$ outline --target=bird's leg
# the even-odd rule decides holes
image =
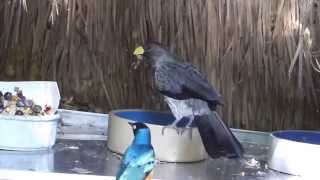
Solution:
[[[181,132],[181,136],[187,129],[188,131],[190,140],[191,138],[192,140],[192,129],[191,124],[193,123],[194,119],[194,115],[188,117],[188,122],[186,126],[185,125],[185,129],[184,127],[182,131]]]
[[[163,127],[162,130],[162,135],[164,135],[164,130],[167,128],[171,128],[176,130],[178,134],[180,134],[179,129],[177,126],[178,122],[182,119],[175,119],[175,121],[171,124]]]
[[[189,139],[192,140],[192,129],[191,124],[192,124],[194,120],[194,116],[190,117],[188,124],[186,125],[187,131],[188,129]]]
[[[191,128],[191,124],[192,124],[194,120],[194,116],[193,115],[189,117],[189,120],[186,126],[186,128]]]

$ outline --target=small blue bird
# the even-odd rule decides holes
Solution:
[[[151,143],[151,137],[149,128],[145,124],[141,123],[128,123],[131,125],[135,137],[130,146],[126,150],[121,163],[120,168],[116,176],[116,180],[142,180],[151,179],[153,169],[155,165],[155,155],[154,150]]]

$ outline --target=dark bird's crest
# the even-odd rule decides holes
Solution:
[[[163,45],[158,42],[154,41],[148,41],[144,44],[143,48],[144,47],[146,51],[147,51],[153,48],[162,48],[168,50],[168,48],[167,47]]]

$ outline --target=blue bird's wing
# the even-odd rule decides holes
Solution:
[[[155,155],[152,146],[140,145],[132,145],[126,151],[120,166],[120,169],[117,175],[117,180],[143,180],[147,174],[148,173],[154,168],[155,160]]]

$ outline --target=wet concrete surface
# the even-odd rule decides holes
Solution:
[[[104,175],[114,176],[117,172],[121,156],[107,150],[106,141],[92,141],[70,140],[58,140],[53,149],[49,151],[27,152],[5,151],[0,151],[0,169],[8,169],[53,172],[65,173],[86,174]],[[291,179],[295,177],[270,170],[265,163],[268,147],[249,143],[242,143],[246,151],[245,160],[239,160],[222,158],[218,159],[210,159],[203,161],[192,163],[168,163],[158,162],[155,169],[155,173],[154,177],[160,179],[177,180],[219,180],[230,179],[237,180],[248,179],[252,180],[265,179]]]

